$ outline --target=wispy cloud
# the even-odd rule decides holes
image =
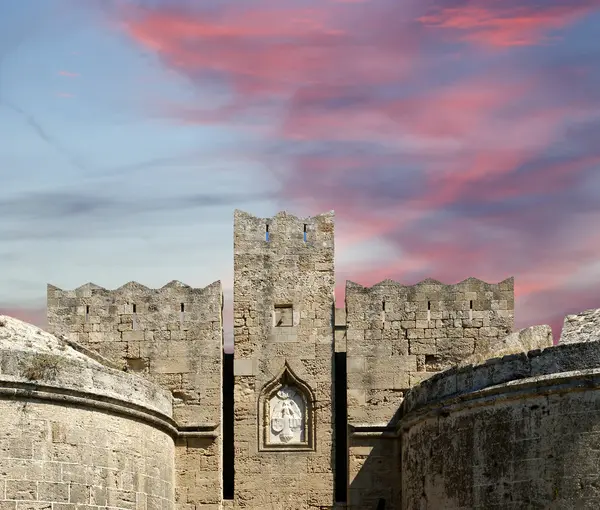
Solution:
[[[79,73],[61,70],[57,73],[61,76],[75,78],[75,77],[79,77],[80,75]]]
[[[470,2],[440,2],[427,14],[418,19],[426,26],[452,31],[460,39],[475,44],[483,44],[500,47],[523,46],[543,44],[555,41],[560,37],[560,30],[580,20],[598,8],[600,4],[597,0],[563,0],[540,3],[532,1],[518,2],[511,0],[496,2],[489,0],[478,0]]]
[[[337,276],[369,285],[388,277],[411,283],[428,276],[452,283],[473,275],[492,282],[516,276],[517,325],[549,320],[556,328],[565,313],[592,306],[600,275],[593,269],[600,255],[596,225],[600,222],[600,63],[594,18],[600,11],[600,0],[501,1],[485,0],[372,0],[364,1],[306,0],[203,3],[184,0],[99,3],[96,12],[113,18],[111,28],[121,30],[135,52],[141,51],[164,70],[164,89],[145,104],[148,117],[183,133],[225,133],[231,144],[180,158],[164,151],[121,165],[80,161],[39,116],[17,109],[33,135],[61,153],[70,164],[105,180],[20,195],[0,204],[0,213],[13,219],[0,233],[5,239],[62,238],[123,234],[115,225],[134,230],[138,224],[169,225],[174,215],[202,211],[202,221],[221,213],[224,222],[233,207],[258,207],[269,201],[304,215],[337,209],[339,251],[370,250],[372,246],[385,247],[389,255],[371,264],[342,263]],[[165,171],[183,165],[189,170],[220,158],[236,160],[239,168],[228,184],[235,188],[250,166],[259,166],[270,192],[198,191],[199,178],[174,192]],[[157,186],[171,191],[159,195],[142,191],[152,169],[164,169]],[[66,62],[79,72],[61,71],[60,76],[91,73],[86,67]]]
[[[310,203],[311,212],[335,208],[339,215],[342,247],[381,238],[399,252],[399,263],[356,272],[353,278],[369,285],[386,276],[412,282],[429,275],[452,283],[473,274],[493,282],[515,274],[519,299],[526,309],[517,313],[522,323],[540,313],[529,297],[573,292],[570,276],[599,257],[598,244],[573,234],[600,220],[600,206],[590,189],[600,194],[600,183],[591,180],[600,167],[600,132],[600,97],[595,86],[598,68],[592,59],[543,58],[529,62],[522,54],[497,60],[496,47],[511,51],[562,41],[568,28],[599,8],[597,0],[539,2],[439,1],[426,7],[418,2],[373,0],[365,4],[321,3],[303,9],[264,2],[253,3],[252,10],[230,6],[199,12],[167,5],[129,12],[123,27],[134,41],[161,57],[166,65],[186,76],[200,88],[217,81],[230,91],[230,100],[199,111],[187,105],[169,105],[172,116],[188,123],[245,122],[263,114],[270,122],[261,151],[263,160],[276,168],[285,202]],[[555,327],[563,318],[560,305],[551,318]],[[583,287],[580,302],[588,304],[590,293]],[[339,273],[351,276],[351,268],[342,267]]]

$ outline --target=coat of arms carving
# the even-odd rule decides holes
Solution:
[[[270,401],[270,444],[274,443],[291,444],[304,442],[305,425],[304,421],[305,415],[305,405],[304,400],[300,394],[293,388],[289,386],[284,386],[277,391]]]

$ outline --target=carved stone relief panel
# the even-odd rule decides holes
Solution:
[[[311,389],[302,381],[296,377],[286,363],[282,371],[270,382],[263,387],[259,401],[259,450],[284,451],[298,450],[307,451],[314,451],[314,428],[315,424],[314,409],[314,397]]]
[[[269,427],[268,444],[282,444],[286,445],[303,444],[306,442],[306,403],[302,394],[295,388],[291,386],[282,386],[271,398],[269,402]]]

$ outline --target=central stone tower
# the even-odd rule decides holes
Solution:
[[[334,422],[332,404],[333,383],[334,249],[334,212],[303,219],[282,213],[268,219],[258,218],[236,210],[234,222],[234,368],[235,502],[246,508],[320,509],[333,507]]]

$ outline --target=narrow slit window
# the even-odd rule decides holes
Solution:
[[[88,305],[86,305],[86,312],[85,310],[86,315],[89,315],[90,311],[90,306]]]
[[[180,311],[183,312],[185,311],[185,307],[184,303],[181,303],[180,306]]]
[[[133,303],[132,308],[133,313],[136,313],[136,304],[134,304]]]
[[[386,311],[386,302],[385,299],[382,303],[382,311]]]
[[[428,311],[431,310],[431,303],[432,302],[428,301],[428,309],[427,307]]]
[[[470,310],[473,310],[473,300],[470,300]]]
[[[307,224],[304,224],[303,235],[304,242],[307,242]]]
[[[266,226],[265,239],[268,243],[269,239],[269,226],[268,224]]]

